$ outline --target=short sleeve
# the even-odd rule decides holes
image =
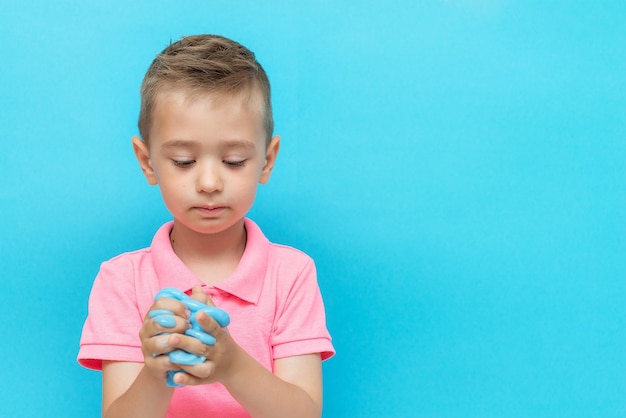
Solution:
[[[93,285],[89,300],[88,315],[83,327],[78,358],[78,362],[84,367],[100,371],[102,367],[102,360],[144,362],[138,333],[144,321],[138,306],[134,282],[134,270],[131,263],[119,258],[103,263]]]
[[[331,342],[331,338],[326,326],[326,317],[322,297],[317,281],[316,269],[312,260],[308,258],[306,263],[287,289],[282,290],[271,341],[274,353],[274,358],[280,358],[313,353],[320,353],[323,360],[330,358],[335,352]]]

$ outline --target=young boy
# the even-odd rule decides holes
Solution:
[[[120,255],[102,264],[91,294],[77,361],[86,367],[103,371],[103,417],[320,417],[322,405],[321,361],[334,355],[312,259],[295,249],[270,243],[255,223],[245,217],[254,200],[258,183],[268,183],[278,153],[280,138],[274,135],[269,80],[252,52],[241,45],[220,36],[202,35],[187,37],[171,45],[155,58],[142,83],[139,127],[141,138],[132,138],[133,149],[149,185],[159,185],[163,200],[174,219],[158,230],[149,248]],[[160,288],[176,287],[202,302],[217,306],[229,313],[232,322],[226,330],[208,315],[200,312],[196,318],[204,331],[217,340],[212,346],[184,334],[189,327],[189,312],[180,301],[170,298],[154,299]],[[207,358],[203,363],[189,366],[170,363],[168,352],[180,349]],[[175,326],[160,325],[147,313],[157,309],[167,309],[175,314]],[[169,370],[185,370],[174,374],[175,389],[165,384]]]

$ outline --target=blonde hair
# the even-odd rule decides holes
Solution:
[[[145,143],[149,145],[149,134],[154,110],[159,93],[174,90],[183,90],[191,94],[226,94],[233,95],[257,92],[261,94],[263,106],[263,121],[267,136],[265,143],[269,143],[273,133],[273,119],[271,102],[270,83],[264,70],[251,51],[237,42],[218,35],[196,35],[186,37],[166,47],[154,60],[146,73],[141,86],[141,105],[138,124],[141,137]]]

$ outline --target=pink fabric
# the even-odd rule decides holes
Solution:
[[[324,308],[317,281],[314,263],[307,255],[293,248],[270,243],[255,223],[246,218],[247,246],[238,267],[232,275],[217,285],[204,287],[217,306],[228,312],[231,317],[229,331],[237,343],[265,367],[272,371],[273,359],[320,352],[323,360],[335,354],[326,326]],[[162,226],[155,235],[151,247],[121,255],[103,263],[94,283],[89,302],[89,313],[83,328],[78,359],[81,366],[101,371],[102,360],[143,362],[138,332],[157,292],[164,287],[175,287],[188,293],[194,285],[203,284],[182,262],[172,250],[169,238],[172,222]],[[203,416],[244,417],[249,416],[220,384],[204,386],[177,388],[170,407],[169,417],[187,417],[202,413]]]

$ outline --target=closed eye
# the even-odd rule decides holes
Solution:
[[[195,160],[172,160],[172,163],[177,167],[185,168],[190,166],[194,164],[195,162]]]
[[[224,160],[223,163],[231,167],[244,167],[246,162],[246,160],[237,160],[239,161],[233,160]]]

